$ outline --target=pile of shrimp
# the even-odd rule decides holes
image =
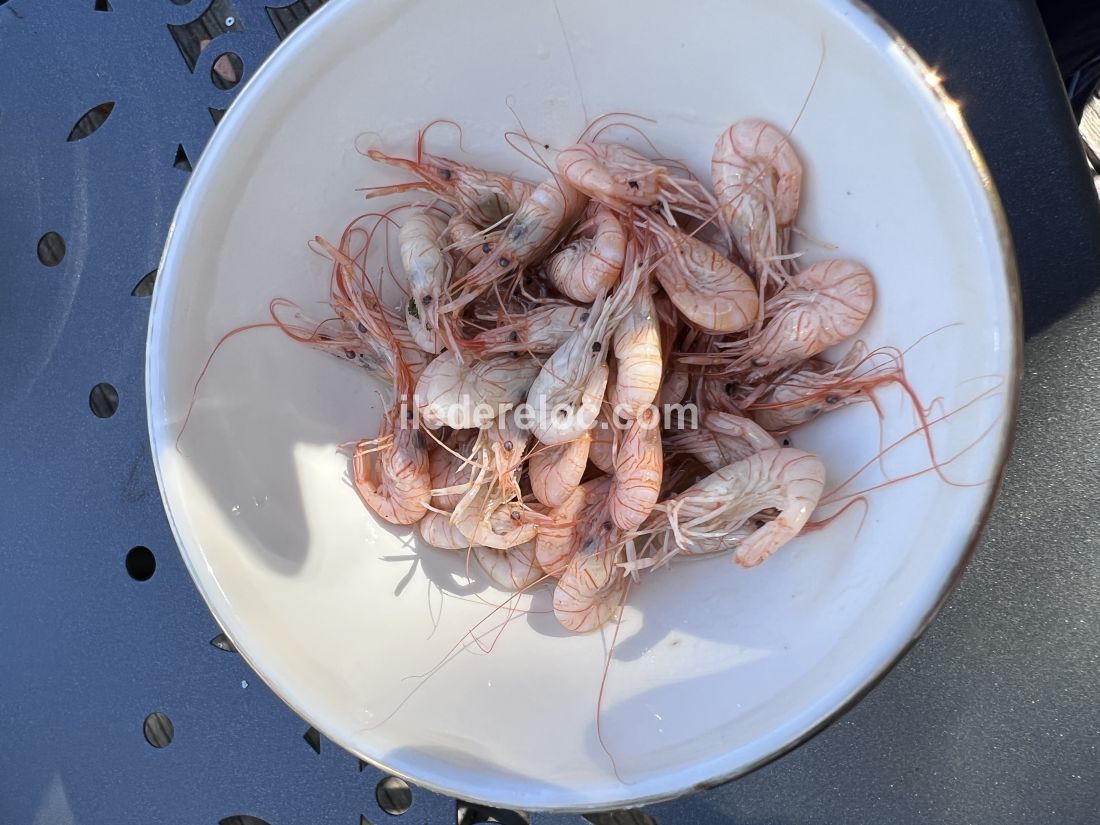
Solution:
[[[816,455],[788,446],[787,433],[828,411],[868,397],[873,386],[898,377],[856,344],[835,363],[822,354],[854,337],[874,307],[872,274],[856,260],[836,259],[806,264],[792,250],[803,180],[803,166],[786,132],[753,118],[732,124],[715,141],[709,186],[675,162],[652,158],[589,128],[576,144],[560,150],[539,185],[429,154],[421,132],[414,160],[369,151],[371,159],[411,174],[410,182],[366,189],[367,198],[407,194],[417,199],[355,220],[336,244],[316,239],[334,263],[330,301],[335,317],[317,324],[286,302],[272,302],[275,323],[297,340],[357,363],[393,389],[377,435],[350,444],[350,477],[363,502],[378,518],[395,525],[412,525],[432,547],[468,553],[499,586],[516,590],[552,585],[554,614],[565,628],[579,633],[599,627],[616,613],[631,585],[673,558],[728,553],[743,568],[759,565],[805,529],[824,492],[825,468]],[[395,229],[402,271],[368,272],[368,249]],[[385,303],[376,291],[384,274],[399,282],[407,296],[399,308]]]

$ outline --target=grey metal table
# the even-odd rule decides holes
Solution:
[[[225,644],[180,562],[157,495],[146,441],[142,367],[148,301],[166,228],[188,173],[237,84],[319,0],[0,0],[0,512],[0,823],[37,825],[155,822],[296,825],[390,821],[375,795],[382,776],[321,738],[272,695]],[[796,751],[736,783],[649,810],[658,823],[1040,823],[1095,822],[1100,805],[1100,558],[1093,540],[1100,496],[1100,368],[1095,347],[1100,334],[1100,212],[1051,55],[1031,0],[877,0],[874,5],[913,41],[960,99],[1003,193],[1019,251],[1028,336],[1023,409],[1017,444],[1001,500],[977,557],[945,612],[900,666],[840,721]],[[410,810],[395,821],[426,825],[487,820],[483,813],[413,788]],[[535,815],[533,822],[577,822],[580,818]]]

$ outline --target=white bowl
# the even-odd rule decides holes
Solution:
[[[1013,424],[1020,355],[1016,285],[1007,231],[984,165],[937,77],[865,9],[846,0],[686,0],[678,5],[630,0],[332,1],[284,44],[241,93],[199,162],[177,212],[154,295],[148,346],[149,423],[158,479],[181,552],[211,611],[255,670],[295,710],[348,751],[425,786],[466,799],[521,809],[597,808],[665,798],[741,774],[800,741],[837,714],[890,667],[929,621],[961,571],[994,496]],[[738,569],[725,558],[677,564],[633,589],[603,695],[602,733],[619,769],[616,777],[595,733],[596,704],[609,635],[566,635],[545,612],[514,614],[489,653],[464,651],[426,681],[408,678],[429,670],[504,597],[477,575],[469,582],[461,556],[417,546],[406,532],[377,525],[349,486],[336,444],[375,434],[380,409],[374,387],[353,367],[298,345],[270,329],[231,338],[210,365],[178,452],[174,446],[200,369],[219,337],[233,327],[265,318],[268,300],[279,295],[320,311],[330,268],[306,244],[317,233],[333,237],[367,206],[355,188],[400,179],[357,152],[367,143],[409,155],[417,129],[434,118],[449,117],[465,126],[463,146],[474,163],[539,177],[502,139],[517,123],[510,104],[539,144],[567,145],[594,114],[628,110],[656,119],[644,129],[664,155],[680,157],[706,179],[713,140],[730,121],[756,115],[790,128],[807,170],[801,226],[838,249],[807,243],[810,259],[839,255],[858,257],[877,275],[879,301],[862,337],[871,345],[909,345],[936,329],[906,356],[909,380],[923,398],[953,410],[982,397],[932,429],[941,460],[973,444],[947,470],[956,487],[929,473],[870,493],[861,505],[827,529],[799,539],[758,569]],[[879,420],[869,404],[822,418],[795,436],[795,444],[821,453],[834,483],[867,462],[879,450]],[[894,477],[930,466],[925,442],[913,438],[888,455],[884,470]],[[897,391],[881,394],[889,434],[909,432],[914,420]],[[454,132],[438,128],[430,139],[441,154],[458,154]],[[876,465],[850,490],[882,481]],[[547,609],[547,594],[533,596],[534,611]]]

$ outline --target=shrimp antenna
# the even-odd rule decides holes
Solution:
[[[453,127],[458,134],[459,141],[458,146],[459,150],[466,153],[463,143],[464,134],[461,125],[457,122],[451,119],[445,118],[436,118],[424,126],[418,133],[416,148],[416,159],[418,164],[423,163],[424,147],[425,141],[428,133],[432,128],[438,125],[445,124]]]
[[[827,48],[824,35],[822,35],[820,40],[821,44],[821,54],[817,68],[811,85],[802,103],[798,113],[795,119],[787,133],[787,138],[789,139],[802,118],[807,108],[813,93],[820,78],[822,73],[827,54]]]
[[[516,109],[512,100],[508,99],[505,104],[513,116],[519,129],[518,133],[511,131],[505,132],[505,139],[512,148],[528,159],[545,169],[552,177],[560,191],[561,186],[557,172],[539,153],[538,149],[539,145],[549,149],[549,144],[540,144],[530,135]],[[533,158],[511,141],[513,137],[522,138],[533,150],[535,157]],[[562,191],[562,198],[566,197],[564,191]]]
[[[577,138],[575,142],[579,143],[589,141],[595,141],[604,130],[618,125],[626,127],[630,125],[617,121],[613,121],[603,124],[597,132],[589,136],[589,132],[598,125],[613,118],[625,118],[637,120],[653,124],[657,123],[656,119],[625,111],[613,111],[597,116],[591,120]],[[644,139],[644,133],[640,133]]]
[[[221,336],[208,356],[194,384],[191,399],[180,430],[175,440],[175,448],[177,452],[182,454],[179,447],[180,441],[186,429],[193,411],[197,396],[198,390],[215,356],[223,344],[238,334],[251,330],[263,328],[280,328],[279,323],[269,321],[248,324],[232,329]]]

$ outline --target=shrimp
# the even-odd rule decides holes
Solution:
[[[858,402],[871,400],[871,391],[885,384],[900,383],[919,405],[905,378],[901,361],[902,355],[891,347],[869,353],[861,343],[857,343],[841,362],[834,365],[816,358],[776,379],[763,394],[745,408],[760,425],[771,432],[785,432],[807,423],[820,415]],[[879,355],[885,355],[886,361],[875,361]],[[856,373],[859,368],[869,365],[869,369]]]
[[[606,522],[582,546],[570,560],[554,589],[553,602],[555,616],[563,627],[574,632],[586,632],[598,628],[611,618],[617,608],[626,587],[626,579],[618,565],[622,552],[619,542],[618,532],[610,522]]]
[[[873,308],[875,296],[874,280],[865,266],[850,260],[834,260],[815,264],[791,278],[787,287],[768,303],[767,311],[771,316],[759,335],[749,339],[747,350],[732,366],[731,372],[748,371],[749,381],[756,381],[768,375],[798,364],[851,337],[857,333]],[[727,346],[737,352],[745,348],[744,342],[735,342]]]
[[[613,349],[617,361],[614,384],[612,406],[617,414],[627,419],[636,419],[652,405],[660,389],[664,366],[662,358],[660,332],[656,310],[648,284],[639,289],[628,312],[616,328],[613,337]]]
[[[624,434],[616,458],[615,469],[608,500],[610,518],[618,528],[625,531],[631,531],[639,527],[651,513],[659,497],[663,475],[663,456],[660,427],[660,413],[651,405],[634,421]]]
[[[610,336],[629,310],[631,301],[637,289],[641,271],[639,266],[610,298],[593,303],[591,316],[543,365],[528,394],[528,401],[535,419],[534,434],[543,444],[552,445],[573,440],[592,427],[600,411],[609,377],[609,369],[606,358]]]
[[[558,576],[581,545],[592,520],[590,515],[601,508],[606,508],[606,499],[610,489],[611,477],[601,476],[575,488],[561,505],[555,506],[549,513],[550,523],[539,527],[535,546],[537,559],[541,568],[549,574]]]
[[[688,321],[703,329],[718,332],[738,332],[753,325],[761,309],[756,287],[747,273],[712,247],[692,235],[648,218],[642,225],[655,240],[662,254],[657,262],[654,273],[670,300]]]
[[[445,236],[449,239],[448,249],[456,250],[459,254],[455,257],[467,266],[463,273],[482,261],[491,250],[493,244],[499,235],[493,232],[487,232],[468,219],[462,213],[457,213],[449,220]]]
[[[514,212],[530,195],[533,187],[528,183],[508,176],[486,171],[426,152],[423,143],[430,124],[418,133],[416,160],[389,156],[376,149],[369,150],[367,154],[372,160],[405,169],[420,179],[416,182],[368,188],[365,193],[367,198],[418,190],[428,190],[482,228],[497,223]]]
[[[441,335],[441,325],[447,319],[439,314],[440,300],[451,274],[452,263],[442,248],[442,238],[448,226],[441,217],[426,210],[420,210],[409,216],[399,231],[398,237],[402,262],[409,283],[410,295],[406,308],[406,323],[417,345],[427,353],[438,353],[445,344],[454,347],[453,335]]]
[[[523,591],[536,584],[546,576],[539,566],[535,555],[534,542],[529,542],[503,550],[481,547],[474,548],[473,552],[476,559],[495,584],[506,590]]]
[[[821,461],[813,454],[791,448],[768,449],[721,468],[679,495],[657,506],[654,513],[665,517],[678,549],[688,548],[695,552],[714,552],[729,546],[737,531],[761,512],[775,509],[779,511],[773,520],[760,519],[756,529],[743,537],[738,534],[734,562],[745,567],[756,566],[797,535],[808,521],[824,490],[825,472]]]
[[[666,373],[660,387],[656,401],[658,406],[663,409],[670,406],[680,404],[686,396],[691,382],[691,375],[687,372],[673,368]]]
[[[589,432],[592,440],[589,452],[589,461],[600,470],[605,473],[613,473],[615,465],[615,455],[617,448],[617,431],[611,420],[608,407],[606,405],[601,411],[594,426]]]
[[[520,426],[514,410],[506,410],[493,425],[483,430],[487,437],[488,452],[496,474],[496,482],[500,487],[504,496],[510,499],[520,499],[519,478],[523,468],[524,452],[531,435],[529,428]]]
[[[610,290],[621,276],[626,255],[626,235],[618,218],[609,208],[599,206],[591,219],[579,227],[576,233],[579,237],[553,255],[546,266],[546,273],[549,280],[561,293],[574,300],[590,303],[602,292]]]
[[[452,518],[456,527],[472,546],[483,546],[500,550],[505,550],[518,545],[534,541],[541,525],[553,525],[552,520],[515,501],[501,501],[499,493],[490,484],[480,487],[475,503],[463,510],[462,514]]]
[[[424,353],[417,345],[400,316],[393,315],[382,305],[361,267],[351,256],[350,247],[353,234],[361,231],[353,224],[344,231],[339,249],[319,236],[313,240],[333,262],[332,284],[330,291],[330,303],[338,318],[343,321],[347,330],[355,330],[359,346],[348,350],[353,353],[359,361],[378,377],[392,383],[395,370],[395,359],[399,359],[415,378],[427,363]],[[294,325],[280,320],[275,309],[281,306],[295,307],[289,302],[276,299],[271,303],[270,309],[273,319],[289,335],[299,341],[307,341],[295,333]]]
[[[555,302],[539,306],[527,313],[505,316],[506,323],[480,333],[465,343],[466,348],[482,357],[502,354],[518,351],[533,355],[550,354],[560,346],[583,324],[589,320],[591,309],[563,302]]]
[[[449,350],[436,357],[424,370],[416,386],[415,399],[424,425],[434,430],[444,426],[461,429],[484,425],[523,400],[540,370],[538,362],[517,353],[474,362],[462,361],[456,351]]]
[[[556,164],[562,175],[575,187],[593,200],[621,213],[626,213],[637,207],[658,206],[669,219],[673,210],[707,220],[717,213],[717,203],[709,191],[697,181],[672,175],[668,168],[647,158],[624,145],[611,142],[584,142],[566,148],[557,155]]]
[[[733,124],[717,139],[712,158],[712,176],[715,194],[723,218],[741,254],[759,278],[781,279],[784,273],[778,259],[787,252],[790,230],[798,214],[803,176],[802,165],[788,135],[762,120],[749,119]]]
[[[396,361],[395,389],[397,402],[383,415],[379,437],[360,441],[353,448],[351,475],[354,487],[364,503],[382,519],[393,524],[406,525],[416,523],[427,511],[432,491],[428,452],[423,435],[412,421],[413,414],[410,406],[412,377],[398,357]]]
[[[575,440],[550,447],[542,446],[532,452],[528,461],[529,476],[531,483],[531,489],[537,500],[548,507],[560,506],[578,486],[587,466],[592,440],[591,432],[585,432]]]
[[[506,225],[503,234],[483,260],[461,279],[455,279],[453,288],[460,295],[446,307],[449,312],[465,306],[501,277],[511,273],[518,273],[544,256],[573,227],[583,212],[588,200],[561,177],[555,176],[541,184],[519,205]]]
[[[448,514],[432,511],[427,511],[417,524],[417,529],[422,539],[435,548],[445,550],[465,550],[470,548],[470,543],[452,522]]]
[[[429,468],[433,495],[431,501],[431,507],[442,510],[452,510],[456,507],[472,485],[475,463],[470,455],[474,440],[462,433],[453,447],[449,448],[438,445],[429,451]]]
[[[700,429],[686,430],[666,437],[666,444],[670,449],[690,453],[712,472],[764,450],[778,448],[779,444],[764,428],[752,420],[728,413],[708,410],[702,414]]]

